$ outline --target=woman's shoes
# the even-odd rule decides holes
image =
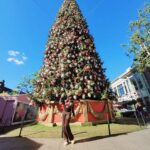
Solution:
[[[75,140],[71,140],[71,142],[70,140],[71,144],[75,144]]]
[[[66,140],[64,143],[65,146],[69,144]]]
[[[69,143],[74,144],[75,144],[75,140],[71,140],[70,142],[65,141],[64,144],[65,146],[69,144]]]

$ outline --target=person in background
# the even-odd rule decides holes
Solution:
[[[150,101],[148,100],[146,100],[146,107],[148,115],[150,116]]]
[[[74,108],[74,104],[72,100],[71,101],[71,97],[70,97],[68,98],[63,102],[62,102],[64,110],[63,109],[62,120],[62,133],[64,140],[65,140],[64,145],[67,145],[71,142],[73,144],[75,143],[73,134],[72,134],[69,123],[70,123],[72,113],[74,118],[75,117]]]
[[[144,113],[143,106],[144,106],[142,102],[139,100],[138,99],[135,105],[136,110],[138,114],[144,115]]]

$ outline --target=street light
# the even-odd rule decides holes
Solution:
[[[19,134],[19,137],[23,137],[21,135],[23,129],[24,123],[24,121],[30,109],[30,105],[31,107],[33,105],[33,101],[30,101],[30,102],[23,117],[22,120]]]

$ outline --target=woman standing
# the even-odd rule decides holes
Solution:
[[[75,143],[73,134],[72,134],[69,123],[70,123],[72,113],[75,118],[74,107],[73,101],[71,101],[71,97],[69,97],[69,98],[65,100],[63,104],[64,110],[62,116],[62,132],[64,140],[65,140],[64,145],[68,145],[70,141],[73,145]]]

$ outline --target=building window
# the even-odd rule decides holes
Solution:
[[[140,89],[143,89],[143,85],[140,79],[138,79],[138,82]]]
[[[136,91],[137,89],[138,91],[138,87],[136,81],[133,79],[131,79],[132,86],[133,84]]]
[[[117,93],[117,89],[116,86],[113,90],[113,91],[117,96],[118,94]]]
[[[123,96],[125,93],[124,89],[121,83],[118,87],[117,85],[119,96]]]
[[[126,83],[129,90],[129,92],[131,92],[129,84],[129,82],[130,81],[126,80]]]
[[[125,82],[122,84],[124,84],[124,88],[126,93],[128,93],[128,92]]]
[[[150,88],[148,88],[148,91],[150,95]]]

